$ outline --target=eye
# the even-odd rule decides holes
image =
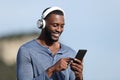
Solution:
[[[61,25],[61,28],[64,28],[64,25]]]
[[[56,23],[52,25],[54,26],[52,27],[56,27],[60,25]]]
[[[60,24],[55,23],[51,25],[54,27],[59,27],[64,28],[64,24],[60,25]]]

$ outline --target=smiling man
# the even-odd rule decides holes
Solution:
[[[17,79],[20,80],[83,80],[82,73],[83,66],[81,61],[77,59],[74,58],[76,54],[76,53],[74,50],[67,46],[59,42],[59,38],[62,33],[64,30],[65,21],[64,20],[64,10],[58,7],[50,7],[46,9],[45,9],[42,14],[42,18],[38,20],[37,24],[40,29],[42,29],[40,36],[36,39],[34,39],[22,45],[19,49],[17,56]],[[77,63],[72,62],[71,59],[74,59]]]

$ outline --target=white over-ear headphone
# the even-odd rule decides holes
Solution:
[[[37,23],[37,27],[40,29],[44,29],[46,25],[46,23],[44,19],[44,17],[45,19],[47,15],[56,10],[59,10],[63,12],[64,15],[64,10],[58,7],[51,7],[49,8],[44,12],[43,13],[41,17],[42,18],[38,20]]]

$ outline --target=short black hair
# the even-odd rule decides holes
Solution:
[[[56,14],[65,16],[64,15],[64,13],[60,10],[55,10],[51,12],[43,19],[47,19],[51,14]],[[43,11],[42,15],[43,13],[44,15],[44,12],[50,8],[51,7],[47,8]]]

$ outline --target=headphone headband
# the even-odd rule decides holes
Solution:
[[[58,7],[52,7],[48,9],[42,14],[42,19],[44,19],[47,15],[53,11],[58,10],[62,11],[64,15],[64,10]]]
[[[44,29],[46,25],[46,23],[44,19],[44,17],[45,19],[47,15],[56,10],[58,10],[62,12],[63,12],[63,13],[65,16],[64,11],[64,10],[58,7],[51,7],[49,8],[44,12],[43,13],[41,17],[42,18],[37,21],[37,25],[39,29]]]

